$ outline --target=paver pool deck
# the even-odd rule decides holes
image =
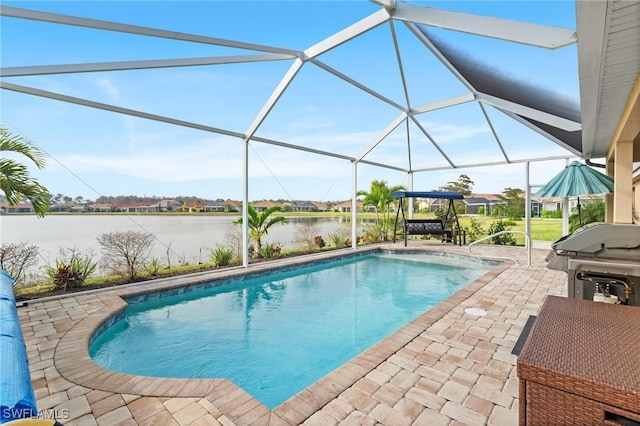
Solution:
[[[104,291],[30,303],[18,309],[28,352],[32,382],[39,411],[65,425],[369,425],[517,425],[518,385],[515,356],[511,352],[529,316],[536,315],[547,295],[566,295],[566,273],[546,269],[547,249],[533,249],[531,266],[527,266],[526,250],[515,247],[478,246],[473,248],[474,254],[515,257],[519,262],[506,261],[479,279],[390,336],[271,411],[228,379],[195,380],[150,378],[123,374],[103,369],[89,359],[88,344],[92,333],[108,318],[127,306],[121,297],[166,288],[180,287],[190,282],[239,272],[233,270],[202,273],[194,277],[166,279]],[[426,241],[410,241],[408,248],[468,254],[467,248]],[[465,308],[477,308],[487,312],[483,317],[465,313]],[[402,244],[388,244],[380,247],[403,249]],[[304,259],[289,259],[281,262],[298,262]],[[267,267],[258,264],[251,270]]]

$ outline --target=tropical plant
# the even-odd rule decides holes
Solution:
[[[30,201],[37,215],[42,218],[50,208],[50,192],[38,180],[30,176],[27,166],[5,156],[0,157],[0,187],[10,205],[16,205],[24,199]],[[0,151],[21,155],[33,162],[38,169],[44,168],[46,161],[46,154],[32,143],[21,136],[14,136],[6,129],[0,127]]]
[[[269,243],[265,243],[261,248],[259,252],[261,257],[265,259],[269,259],[275,257],[279,257],[281,253],[281,246],[277,244]]]
[[[158,276],[160,271],[162,267],[161,263],[159,259],[154,257],[151,261],[144,266],[144,270],[147,275],[150,276]]]
[[[332,244],[335,248],[339,248],[348,247],[351,245],[350,234],[350,230],[343,229],[333,234],[329,234],[329,238]]]
[[[65,290],[68,288],[74,288],[82,286],[90,275],[94,272],[97,267],[98,263],[93,261],[93,257],[90,253],[86,254],[82,254],[78,248],[64,248],[60,250],[60,258],[55,259],[55,266],[46,268],[47,275],[52,283],[58,288]]]
[[[582,226],[594,222],[605,222],[605,203],[601,200],[598,199],[585,203],[581,205],[580,214],[574,212],[569,218],[569,225],[570,223],[569,231],[572,233],[581,226],[580,221],[580,216],[582,220]]]
[[[221,267],[228,266],[233,258],[233,249],[228,247],[219,246],[214,250],[212,251],[211,256],[212,263],[217,267]]]
[[[393,192],[406,189],[401,185],[397,185],[389,187],[386,181],[382,180],[373,180],[371,183],[371,187],[369,192],[365,191],[358,191],[357,196],[364,196],[363,202],[363,206],[372,206],[375,208],[376,218],[376,225],[381,226],[381,231],[382,239],[386,242],[389,233],[388,229],[391,222],[390,215],[389,206],[394,200],[392,196]],[[382,213],[382,221],[380,218],[380,213]]]
[[[97,239],[102,248],[103,256],[103,264],[117,274],[122,274],[127,276],[130,281],[134,281],[141,268],[144,266],[151,251],[155,236],[147,232],[135,231],[127,231],[123,232],[113,232],[100,235]]]
[[[283,216],[278,216],[270,218],[271,214],[282,211],[282,209],[278,206],[269,207],[262,212],[258,212],[250,205],[247,206],[248,212],[248,225],[250,236],[256,243],[258,253],[261,253],[262,243],[262,237],[268,234],[268,229],[276,223],[287,223],[287,219]],[[243,224],[242,218],[240,218],[233,223],[238,224]]]

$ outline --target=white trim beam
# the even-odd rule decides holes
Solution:
[[[361,160],[357,163],[364,164],[365,164],[377,167],[403,172],[407,172],[410,171],[406,168],[379,163],[371,161],[363,160]]]
[[[390,12],[393,19],[437,27],[528,45],[550,49],[562,48],[577,42],[577,35],[575,30],[552,26],[504,19],[436,9],[427,7],[399,3]]]
[[[388,136],[396,128],[407,118],[407,114],[403,112],[386,127],[366,148],[356,155],[356,161],[360,161],[372,150]]]
[[[244,138],[244,134],[240,133],[218,128],[158,115],[112,105],[69,96],[34,88],[0,81],[0,88],[13,91],[51,99],[74,104],[141,118],[176,125],[183,127],[191,128],[238,138]]]
[[[312,59],[376,27],[386,22],[390,19],[389,12],[382,8],[380,11],[376,12],[348,27],[330,36],[318,43],[305,50],[304,53],[306,59]]]
[[[8,17],[25,19],[73,26],[82,27],[161,38],[243,49],[299,56],[300,52],[292,50],[257,44],[234,41],[211,37],[171,31],[94,19],[77,17],[66,15],[25,9],[8,6],[0,6],[0,15]]]
[[[67,74],[72,73],[101,72],[131,70],[197,66],[230,64],[235,63],[251,63],[267,61],[275,61],[295,59],[296,57],[292,55],[278,54],[260,54],[258,55],[243,55],[169,59],[91,63],[34,66],[14,67],[6,67],[0,68],[0,77],[16,77],[40,75]]]
[[[471,93],[463,95],[442,100],[427,104],[424,104],[411,109],[410,114],[414,115],[445,108],[462,104],[474,101],[477,98]]]
[[[509,158],[506,152],[494,127],[492,122],[489,117],[484,106],[481,102],[478,102],[478,106],[479,106],[487,123],[502,154],[505,160],[508,164],[510,162]]]
[[[555,156],[535,158],[531,159],[513,160],[509,162],[503,161],[490,162],[473,164],[461,164],[454,167],[442,167],[424,168],[413,170],[414,173],[421,172],[441,171],[445,170],[458,169],[462,169],[484,167],[492,166],[505,165],[516,164],[530,162],[541,162],[546,161],[566,159],[567,158],[566,154],[561,156]]]
[[[291,83],[304,64],[302,60],[298,58],[293,63],[278,85],[257,115],[247,131],[247,135],[250,139],[254,134],[283,94],[286,89]]]
[[[353,79],[342,73],[338,71],[321,61],[317,59],[311,59],[309,62],[314,64],[348,83],[362,90],[372,96],[388,104],[401,111],[406,112],[407,110],[406,108],[385,97],[377,92]]]
[[[414,115],[409,118],[411,118],[414,123],[421,131],[430,142],[450,165],[452,169],[456,167],[454,163],[429,133],[415,117]]]
[[[220,134],[244,140],[248,140],[244,134],[227,130],[172,118],[121,107],[69,96],[34,88],[0,81],[0,88],[26,94],[93,108],[165,123],[204,131],[212,133]],[[351,161],[356,161],[353,157],[336,153],[309,148],[255,136],[250,139],[253,141],[316,154]],[[404,168],[363,160],[362,163],[378,167],[406,172],[407,170]]]
[[[402,86],[405,98],[405,102],[408,110],[411,109],[410,94],[407,85],[403,64],[396,32],[394,22],[390,20],[389,26],[391,33],[399,72]]]
[[[519,104],[479,92],[477,96],[478,101],[488,104],[500,109],[512,112],[512,113],[526,117],[569,132],[578,131],[582,130],[582,124],[577,122],[560,117]]]
[[[355,157],[336,153],[302,146],[284,142],[262,137],[254,136],[250,140],[257,142],[289,149],[301,151],[344,160],[353,161]]]

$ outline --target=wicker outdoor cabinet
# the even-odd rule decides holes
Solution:
[[[605,304],[586,300],[548,296],[543,305],[518,358],[517,369],[519,380],[519,425],[640,425],[640,307]]]

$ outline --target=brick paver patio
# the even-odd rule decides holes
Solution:
[[[515,357],[511,352],[529,315],[536,315],[546,295],[566,295],[566,274],[545,268],[547,250],[532,250],[532,266],[526,266],[526,254],[523,248],[482,246],[474,249],[474,253],[516,257],[520,263],[506,262],[335,371],[271,411],[228,379],[199,380],[150,378],[121,374],[102,369],[90,360],[87,349],[90,336],[103,321],[126,306],[119,296],[136,294],[159,288],[182,286],[194,278],[168,279],[105,291],[31,303],[18,309],[28,352],[32,382],[40,412],[56,416],[64,425],[338,425],[517,425],[518,391]],[[410,241],[410,247],[467,254],[467,248],[424,241]],[[194,279],[201,281],[216,274],[234,274],[238,271],[199,274]],[[486,316],[475,316],[465,312],[465,307],[485,310]],[[387,246],[401,248],[401,244]]]

